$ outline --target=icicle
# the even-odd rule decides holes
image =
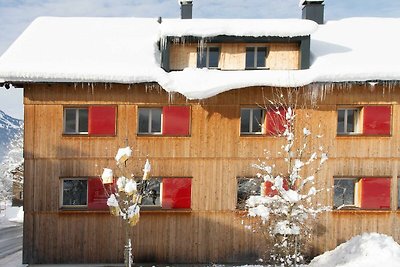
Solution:
[[[76,92],[77,87],[77,83],[74,83],[74,88]]]

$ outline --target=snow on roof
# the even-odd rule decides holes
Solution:
[[[156,82],[169,92],[179,92],[191,99],[199,99],[206,98],[231,89],[253,86],[266,86],[289,87],[302,86],[315,82],[342,82],[377,80],[400,80],[400,53],[398,53],[398,29],[400,29],[400,19],[378,18],[355,18],[329,22],[319,26],[317,31],[313,33],[317,26],[314,22],[303,20],[192,20],[164,19],[160,25],[156,19],[124,18],[65,18],[43,17],[35,20],[28,28],[0,58],[0,79],[11,82],[84,82],[127,83]],[[203,37],[222,35],[247,36],[298,36],[311,33],[311,67],[307,70],[294,70],[280,71],[266,70],[244,71],[227,71],[200,69],[189,69],[167,73],[160,66],[160,55],[157,42],[164,36],[184,36],[189,35]]]
[[[184,36],[209,37],[221,35],[236,36],[241,36],[262,37],[266,36],[287,37],[306,36],[311,34],[317,30],[318,26],[315,22],[309,20],[295,19],[212,19],[163,19],[161,26],[161,37],[174,36],[179,37]]]

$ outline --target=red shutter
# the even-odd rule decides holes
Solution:
[[[108,197],[105,191],[102,183],[101,178],[89,178],[88,181],[88,209],[91,210],[106,210],[108,209],[107,202]],[[113,187],[113,185],[104,185],[108,188],[109,188]]]
[[[169,209],[191,209],[191,186],[192,178],[164,178],[162,181],[162,208]]]
[[[284,126],[286,113],[284,108],[279,108],[278,110],[280,114],[277,114],[277,110],[274,108],[270,109],[266,109],[266,128],[267,134],[272,135],[277,135],[282,134],[285,130]]]
[[[89,109],[89,135],[110,135],[112,136],[116,134],[116,106],[90,106]]]
[[[265,182],[264,183],[264,192],[265,196],[273,197],[274,196],[278,194],[278,191],[275,189],[270,188],[273,186],[272,182],[267,181]],[[286,179],[284,179],[283,182],[283,188],[286,190],[290,189],[289,188],[288,183]]]
[[[361,184],[361,209],[390,209],[390,188],[391,178],[362,178],[360,182]]]
[[[390,135],[391,127],[391,106],[365,106],[363,109],[364,116],[363,121],[363,134],[370,135]]]
[[[163,127],[162,131],[163,135],[180,136],[188,136],[190,132],[190,106],[168,106],[163,108]]]

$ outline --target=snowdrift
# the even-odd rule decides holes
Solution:
[[[383,234],[373,233],[365,233],[355,237],[331,251],[326,252],[312,260],[309,267],[318,267],[322,266],[327,267],[373,267],[380,266],[391,267],[400,266],[400,245],[394,241],[392,237]]]

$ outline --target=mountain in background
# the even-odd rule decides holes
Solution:
[[[16,135],[22,131],[23,120],[16,119],[6,114],[2,111],[0,109],[0,162],[2,162],[5,155],[7,154],[11,140],[16,137]]]

